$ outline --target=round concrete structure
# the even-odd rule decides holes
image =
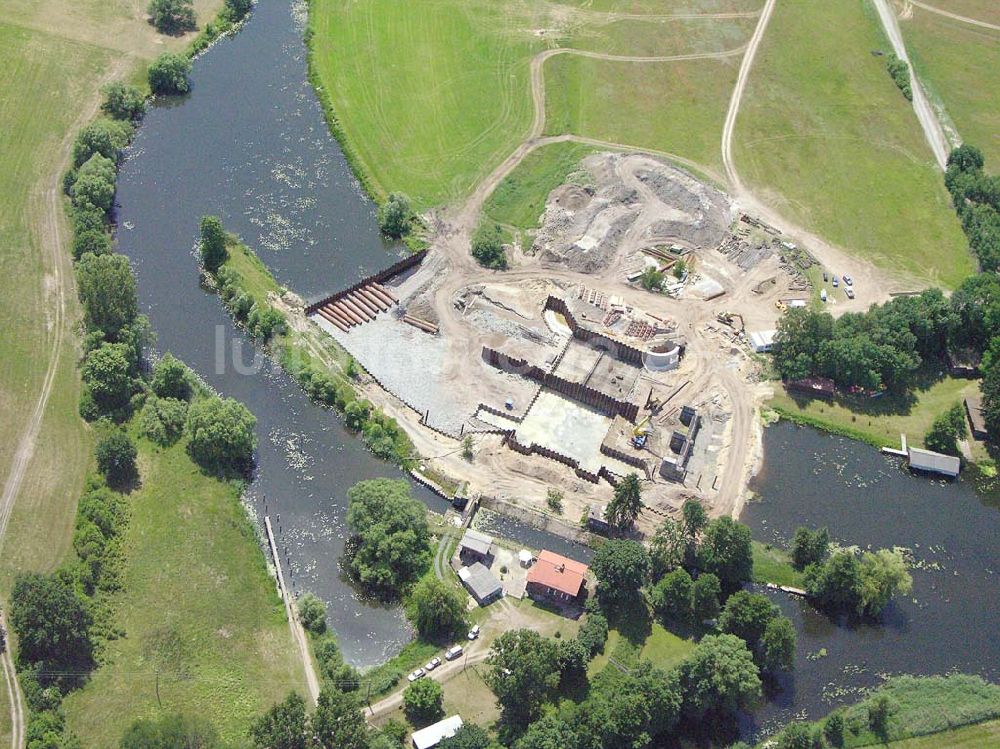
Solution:
[[[677,368],[679,364],[681,348],[678,344],[672,341],[660,341],[652,344],[643,354],[643,364],[648,371],[667,371]]]

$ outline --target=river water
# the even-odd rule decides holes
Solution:
[[[785,690],[756,717],[764,727],[801,710],[817,718],[839,702],[856,700],[856,690],[879,683],[881,674],[969,672],[1000,680],[1000,511],[965,481],[948,481],[913,475],[894,459],[858,442],[782,422],[765,430],[765,465],[753,484],[761,499],[749,504],[741,517],[760,541],[785,543],[800,525],[827,526],[838,543],[869,548],[905,547],[913,554],[913,594],[890,605],[879,625],[850,626],[831,621],[800,600],[776,593],[772,597],[795,622],[798,633],[798,653],[794,677],[781,685]],[[817,657],[822,648],[828,655]]]
[[[199,289],[194,248],[199,216],[215,212],[253,247],[279,280],[307,299],[341,288],[388,263],[399,251],[379,238],[372,204],[362,193],[326,125],[307,79],[301,23],[304,8],[278,0],[260,0],[247,27],[195,62],[192,95],[153,106],[138,133],[118,180],[119,249],[131,257],[137,271],[140,301],[158,336],[158,349],[179,355],[216,389],[249,405],[259,420],[258,476],[249,493],[253,510],[272,515],[295,590],[311,590],[328,602],[328,617],[348,661],[361,666],[382,661],[411,636],[399,608],[383,608],[361,599],[339,574],[347,490],[357,480],[379,476],[402,477],[398,470],[374,458],[330,413],[311,404],[294,382],[272,365],[251,366],[255,349],[233,325],[216,297]],[[748,506],[743,517],[760,540],[786,540],[800,524],[827,525],[844,544],[909,547],[922,569],[914,570],[914,595],[887,610],[882,626],[837,625],[795,599],[774,595],[799,630],[799,653],[794,678],[785,679],[776,698],[758,713],[751,731],[800,712],[817,717],[858,689],[877,683],[881,673],[968,671],[1000,678],[1000,640],[997,636],[1000,513],[981,502],[970,486],[913,477],[867,446],[781,423],[765,431],[765,466],[754,486],[762,499]],[[503,519],[497,526],[528,546],[562,548],[546,534]],[[434,509],[444,509],[444,502],[415,484],[413,492]]]

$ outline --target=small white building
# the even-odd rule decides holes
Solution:
[[[773,350],[777,331],[773,330],[755,331],[750,333],[749,336],[750,345],[754,353],[768,353]]]
[[[454,736],[464,724],[460,716],[455,715],[413,733],[411,739],[414,749],[432,749],[440,744],[445,739]]]
[[[910,468],[917,470],[940,474],[951,477],[955,477],[959,475],[961,468],[960,458],[943,454],[928,450],[910,447],[908,451]]]

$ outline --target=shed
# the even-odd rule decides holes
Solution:
[[[502,596],[502,584],[492,572],[481,563],[477,562],[470,566],[461,568],[458,573],[461,581],[469,592],[481,606],[485,606]]]
[[[964,403],[968,420],[973,438],[979,440],[988,440],[988,435],[981,400],[978,396],[971,396],[964,399]]]
[[[414,732],[411,738],[413,749],[432,749],[437,746],[445,739],[454,736],[463,725],[463,721],[458,714],[444,719],[436,723]]]
[[[470,528],[465,533],[459,544],[459,552],[462,557],[470,557],[480,561],[484,561],[490,557],[492,552],[493,537],[478,531]]]
[[[769,330],[757,331],[750,332],[749,339],[751,347],[754,353],[767,353],[773,350],[777,331],[773,329]]]
[[[912,469],[945,475],[951,477],[958,476],[961,468],[961,462],[958,457],[950,456],[928,450],[909,447],[909,464]]]

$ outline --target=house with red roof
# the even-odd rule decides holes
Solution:
[[[573,602],[580,599],[585,590],[588,566],[584,564],[544,549],[528,572],[526,587],[526,592],[533,598],[541,598],[563,603]]]

